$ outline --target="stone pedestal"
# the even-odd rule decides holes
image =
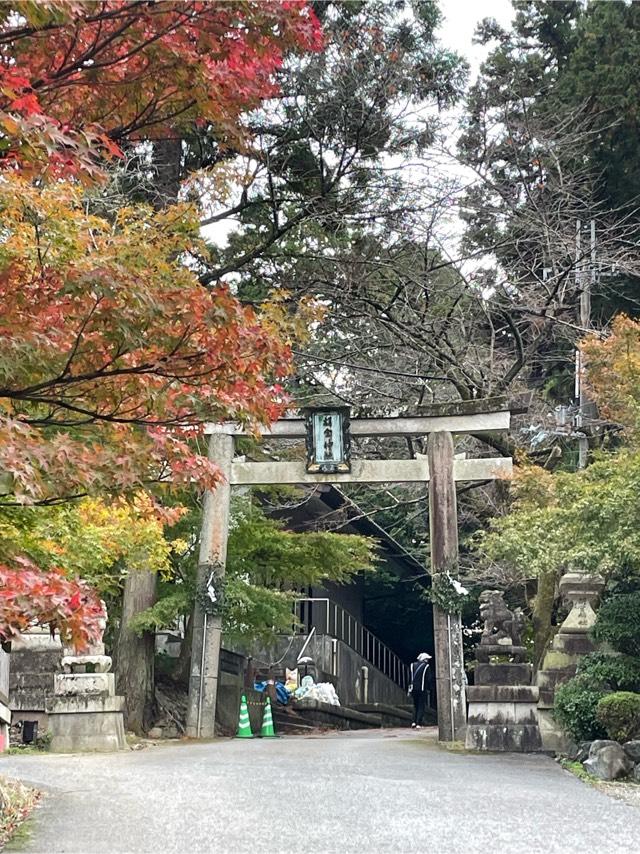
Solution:
[[[572,604],[572,609],[558,631],[543,661],[542,668],[538,671],[536,683],[539,689],[538,716],[544,749],[560,752],[568,748],[568,738],[556,722],[552,714],[556,689],[575,675],[578,662],[581,657],[593,651],[595,647],[588,634],[596,619],[593,603],[597,600],[604,587],[604,580],[599,576],[591,576],[576,572],[572,572],[564,575],[560,582],[560,592],[566,600]]]
[[[49,717],[49,729],[52,735],[51,748],[52,752],[113,751],[126,748],[123,714],[124,698],[115,695],[114,674],[110,672],[111,658],[104,655],[104,646],[98,643],[85,655],[65,655],[62,660],[64,672],[56,675],[54,681],[54,696],[47,699],[46,710]]]
[[[476,664],[474,684],[468,688],[469,706],[465,745],[469,749],[506,752],[533,752],[541,749],[541,739],[537,716],[538,688],[532,685],[532,665],[525,663],[526,650],[521,641],[524,618],[520,609],[508,610],[501,592],[488,590],[480,594],[480,613],[484,623],[482,637],[475,651]]]
[[[470,749],[509,752],[533,752],[541,749],[541,739],[537,716],[538,688],[531,685],[532,675],[532,665],[521,663],[478,664],[475,674],[476,684],[468,688],[469,709],[466,736],[466,747]]]

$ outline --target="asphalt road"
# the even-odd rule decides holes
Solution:
[[[108,755],[53,755],[11,756],[0,759],[0,772],[36,785],[47,792],[31,823],[30,838],[7,851],[97,854],[172,854],[176,852],[311,854],[318,852],[411,852],[501,854],[635,852],[640,851],[640,810],[609,797],[571,776],[550,759],[540,756],[456,754],[438,749],[428,731],[389,730],[267,740],[227,740],[204,744],[178,744]]]

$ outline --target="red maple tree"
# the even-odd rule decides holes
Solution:
[[[96,492],[120,494],[151,482],[215,484],[219,473],[196,446],[205,422],[230,418],[265,424],[277,417],[281,407],[279,380],[290,368],[288,319],[277,303],[260,314],[241,305],[224,284],[209,291],[199,284],[196,272],[202,256],[196,216],[187,204],[158,212],[144,207],[125,209],[109,220],[90,214],[79,183],[99,179],[122,142],[178,135],[195,124],[213,125],[222,141],[243,138],[242,115],[276,92],[274,74],[288,51],[317,49],[321,41],[317,20],[304,2],[146,2],[107,0],[100,2],[5,3],[0,14],[0,167],[6,171],[0,187],[3,232],[0,266],[0,505],[45,504]],[[84,587],[61,577],[2,567],[0,571],[0,634],[9,638],[32,620],[51,624],[81,644],[92,636],[99,613]]]
[[[103,622],[106,616],[101,602],[95,591],[84,582],[66,577],[60,572],[43,572],[24,560],[18,567],[9,567],[0,563],[0,642],[10,642],[35,623],[49,627],[53,635],[57,629],[60,633],[63,641],[80,649],[100,640]]]
[[[117,155],[124,140],[159,138],[197,124],[214,126],[217,138],[237,141],[244,135],[243,114],[277,92],[274,75],[289,51],[319,49],[322,35],[316,17],[304,0],[227,0],[223,2],[111,0],[100,2],[56,2],[7,2],[0,11],[0,92],[1,164],[52,176],[69,175],[96,178],[102,158]]]

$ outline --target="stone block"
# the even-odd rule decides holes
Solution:
[[[100,654],[94,654],[80,656],[76,655],[70,656],[63,656],[61,663],[64,673],[106,673],[110,671],[112,663],[112,657]]]
[[[530,685],[532,678],[532,667],[530,664],[518,663],[499,663],[493,664],[477,663],[474,673],[474,683],[476,686],[481,685]]]
[[[126,748],[126,743],[122,713],[119,711],[89,713],[85,712],[50,714],[49,721],[49,729],[52,736],[50,748],[51,752],[77,752],[82,751],[105,752],[120,750]]]
[[[39,690],[46,686],[50,688],[53,681],[49,674],[46,674],[44,679],[42,673],[32,672],[17,673],[13,682],[13,689],[24,690]]]
[[[574,668],[574,673],[578,660],[578,655],[570,654],[564,651],[552,648],[546,654],[543,661],[543,670],[562,670]]]
[[[517,662],[523,662],[526,656],[526,651],[525,647],[497,643],[495,644],[481,643],[475,648],[475,657],[477,662],[488,663],[490,657],[510,657]]]
[[[56,674],[54,681],[54,696],[61,696],[80,695],[84,694],[93,696],[98,695],[111,696],[115,695],[115,674],[106,672],[97,673],[72,673]]]
[[[224,734],[234,734],[238,726],[238,722],[240,703],[240,698],[242,693],[248,694],[248,701],[251,697],[251,692],[247,689],[243,689],[241,684],[237,682],[230,684],[221,681],[218,687],[216,710],[216,724]],[[255,717],[251,721],[252,728],[253,730]],[[251,705],[249,705],[249,711],[251,717]],[[257,695],[257,691],[252,693]]]
[[[570,669],[554,670],[543,670],[538,672],[536,680],[539,690],[539,708],[553,709],[554,705],[555,693],[558,687],[570,679],[575,675],[575,667]]]
[[[551,709],[541,708],[539,704],[538,709],[538,722],[542,743],[543,750],[561,753],[566,753],[570,745],[570,738],[561,728],[554,718]]]
[[[467,694],[469,702],[491,702],[530,703],[537,704],[539,692],[537,686],[525,685],[498,685],[491,684],[487,685],[477,685],[469,686]]]
[[[15,653],[32,652],[38,652],[52,650],[56,651],[58,659],[62,656],[62,644],[58,635],[52,637],[49,628],[33,627],[12,641],[12,657]]]
[[[570,760],[582,763],[588,758],[590,749],[592,742],[590,741],[583,741],[578,744],[572,743],[570,747],[567,751],[567,755]]]
[[[537,725],[537,706],[535,702],[526,703],[520,702],[473,702],[469,703],[468,718],[469,723],[480,724],[526,724]]]
[[[628,777],[634,770],[634,764],[620,744],[614,741],[606,740],[598,740],[591,743],[588,760],[583,763],[583,767],[592,775],[607,781]]]
[[[46,710],[49,715],[114,713],[121,713],[124,706],[124,697],[120,696],[108,696],[110,697],[83,694],[77,695],[56,696],[47,699]]]
[[[467,728],[465,744],[467,749],[484,751],[507,752],[538,752],[541,748],[540,732],[537,724],[508,725],[492,724],[485,724],[475,725],[470,723]]]
[[[622,746],[627,756],[635,763],[640,763],[640,740],[633,740],[626,743]]]
[[[538,671],[536,679],[537,686],[541,689],[548,689],[554,691],[560,685],[567,681],[575,675],[575,668],[564,668],[566,669],[542,670]]]
[[[20,713],[25,712],[24,719],[37,719],[36,713],[44,712],[46,698],[53,693],[54,674],[60,667],[62,648],[60,642],[51,643],[48,630],[46,634],[26,635],[12,644],[9,693],[9,704],[13,712],[17,713],[17,720],[21,719]]]
[[[563,652],[571,656],[582,656],[594,651],[596,647],[588,635],[582,634],[565,634],[561,631],[556,635],[552,644],[552,649]]]

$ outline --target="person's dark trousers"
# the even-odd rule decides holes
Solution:
[[[412,693],[412,697],[414,705],[414,714],[413,723],[417,725],[422,725],[422,721],[424,716],[426,705],[426,692],[413,690]]]

